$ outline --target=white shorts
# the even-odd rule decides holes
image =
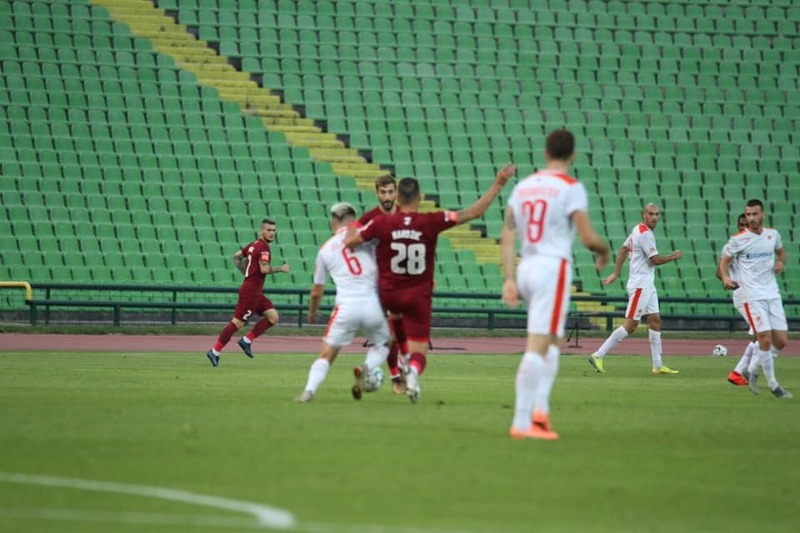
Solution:
[[[378,346],[387,344],[391,336],[384,311],[376,294],[375,299],[339,302],[335,306],[330,318],[323,339],[326,344],[336,348],[340,348],[349,345],[359,330],[373,344]]]
[[[640,321],[642,316],[660,313],[659,304],[657,292],[654,286],[653,287],[640,288],[628,289],[629,300],[625,315],[626,318]]]
[[[735,308],[739,313],[745,320],[749,327],[748,335],[753,336],[755,333],[747,318],[746,314],[744,310],[744,300],[742,292],[738,290],[733,292],[733,304]]]
[[[760,333],[773,330],[780,331],[788,331],[788,325],[781,299],[778,298],[763,300],[756,300],[744,303],[742,307],[742,313],[753,331]]]
[[[569,311],[572,279],[572,263],[562,258],[537,256],[523,260],[520,264],[517,271],[517,284],[521,297],[526,301],[528,313],[527,322],[527,332],[533,334],[564,336],[566,317]]]

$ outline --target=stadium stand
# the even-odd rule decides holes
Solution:
[[[590,189],[594,221],[617,247],[638,218],[643,201],[660,202],[665,216],[657,233],[662,249],[682,248],[686,258],[660,272],[661,294],[676,296],[723,295],[713,275],[714,262],[746,197],[764,198],[773,224],[783,233],[791,263],[782,279],[786,296],[795,296],[800,276],[795,178],[800,172],[797,93],[800,63],[800,11],[789,2],[625,2],[592,0],[419,2],[275,0],[158,0],[157,5],[235,65],[304,113],[312,121],[398,175],[414,175],[449,208],[472,203],[498,166],[512,159],[524,174],[542,163],[536,147],[547,130],[566,125],[580,137],[576,173]],[[181,55],[157,52],[160,42],[135,36],[106,9],[79,1],[0,1],[0,104],[8,117],[0,131],[0,191],[6,216],[0,222],[1,277],[45,281],[235,284],[239,279],[226,258],[253,234],[253,221],[269,213],[282,228],[277,254],[295,267],[288,285],[307,286],[314,250],[326,234],[324,206],[342,197],[362,208],[373,205],[373,197],[312,149],[291,145],[291,135],[265,128],[262,118],[246,114],[226,94],[183,67]],[[496,239],[503,209],[499,205],[486,216],[487,239],[443,241],[437,276],[440,290],[497,290]],[[577,277],[590,292],[601,292],[588,253],[576,255]]]

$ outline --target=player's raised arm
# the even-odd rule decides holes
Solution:
[[[508,164],[497,173],[495,181],[481,198],[478,199],[472,206],[457,212],[457,223],[462,224],[482,216],[497,196],[502,188],[516,172],[516,166],[512,164]]]
[[[350,224],[347,228],[344,243],[345,247],[351,250],[364,243],[365,241],[360,232],[358,224]]]

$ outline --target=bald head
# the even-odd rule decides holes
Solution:
[[[651,230],[655,228],[658,222],[660,215],[660,211],[658,207],[653,203],[647,203],[643,209],[643,221]]]

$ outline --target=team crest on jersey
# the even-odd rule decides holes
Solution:
[[[411,221],[411,217],[409,216],[405,216],[403,220],[404,220],[404,225],[409,225]]]

